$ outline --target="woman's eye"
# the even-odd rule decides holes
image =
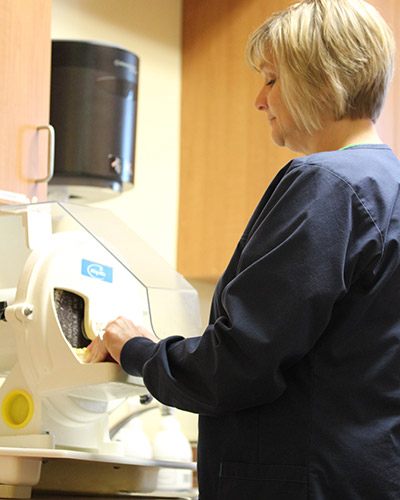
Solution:
[[[268,80],[266,83],[266,86],[273,86],[276,80],[274,79],[270,79],[272,80]]]

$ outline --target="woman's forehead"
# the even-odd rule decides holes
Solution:
[[[277,72],[277,68],[274,62],[270,60],[265,60],[260,66],[261,73],[262,72],[266,74],[276,74]]]
[[[264,68],[269,71],[277,71],[277,64],[276,57],[274,53],[269,46],[265,48],[262,55],[262,59],[260,62],[260,69]]]

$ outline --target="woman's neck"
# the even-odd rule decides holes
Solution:
[[[310,136],[305,142],[303,153],[308,154],[325,151],[331,151],[338,150],[350,145],[359,144],[381,144],[382,141],[373,122],[368,119],[359,119],[355,120],[347,119],[343,119],[338,121],[330,121],[320,130]]]

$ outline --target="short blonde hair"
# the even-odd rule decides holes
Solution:
[[[298,126],[310,133],[321,128],[323,118],[328,116],[336,120],[347,118],[353,119],[366,118],[376,121],[381,111],[389,82],[392,76],[394,60],[394,41],[392,32],[377,10],[364,0],[303,0],[273,15],[251,35],[247,49],[248,58],[252,66],[260,71],[264,63],[269,62],[275,64],[278,70],[283,98],[289,112]]]

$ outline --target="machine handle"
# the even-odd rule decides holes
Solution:
[[[44,183],[49,182],[52,178],[54,174],[54,163],[55,141],[55,131],[52,125],[48,124],[49,125],[44,125],[37,127],[37,131],[42,130],[48,130],[48,149],[47,168],[48,168],[46,177],[40,179],[36,179],[34,183]]]

